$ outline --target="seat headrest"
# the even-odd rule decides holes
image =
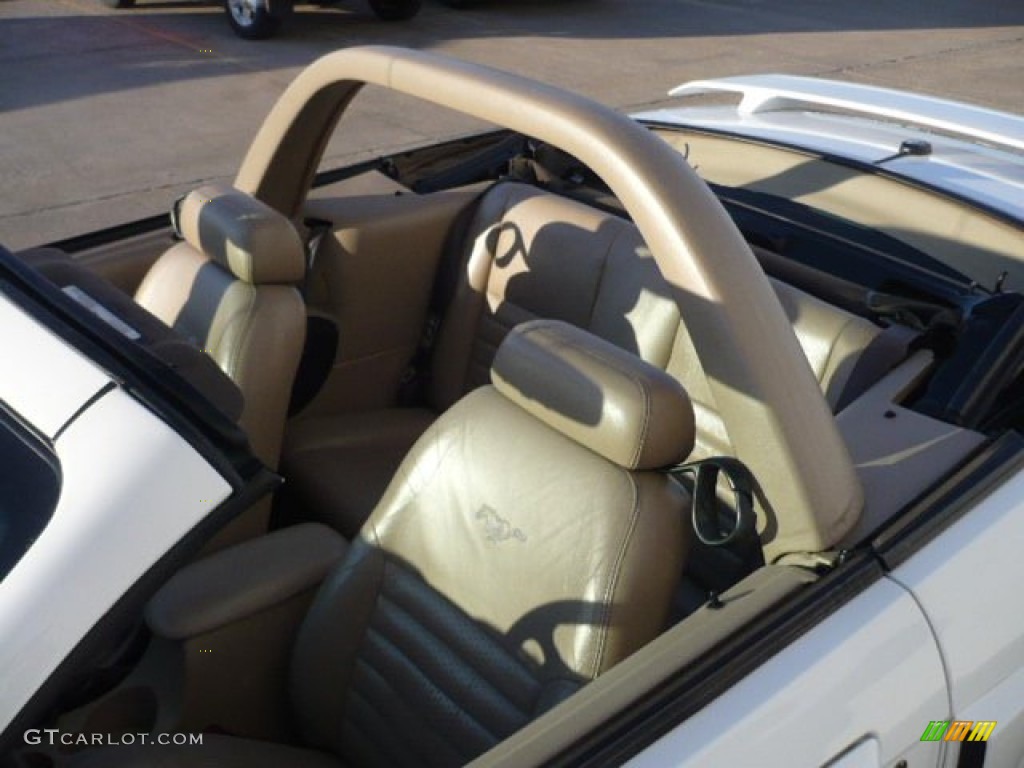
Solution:
[[[296,229],[286,217],[249,195],[228,186],[211,184],[192,191],[182,200],[177,216],[179,233],[191,246],[230,271],[239,279],[252,284],[297,283],[303,279],[305,270],[304,247]]]
[[[614,463],[627,469],[648,470],[676,464],[686,459],[693,447],[695,434],[694,411],[683,385],[661,370],[618,347],[572,325],[556,320],[534,320],[512,329],[499,348],[491,370],[492,381],[499,392],[538,419]]]

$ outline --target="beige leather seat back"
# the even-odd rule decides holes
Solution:
[[[521,183],[503,183],[489,190],[480,201],[464,241],[464,267],[440,331],[433,366],[433,406],[440,411],[474,387],[485,383],[496,349],[510,329],[521,322],[537,318],[557,319],[579,326],[661,368],[667,365],[680,317],[655,264],[631,222]]]
[[[715,439],[722,429],[702,367],[667,286],[634,225],[622,218],[523,184],[505,182],[489,190],[481,200],[466,238],[464,274],[443,323],[434,361],[433,406],[441,410],[473,387],[484,383],[497,346],[514,325],[538,317],[561,319],[590,331],[678,377],[697,404],[699,433],[706,425],[713,442],[728,453],[728,443]],[[882,330],[866,319],[848,313],[774,278],[771,282],[829,405],[835,410],[857,362]],[[880,369],[875,377],[865,376],[864,381],[878,380],[885,371]],[[898,361],[882,358],[890,366]]]
[[[430,409],[401,408],[309,420],[292,425],[285,467],[293,494],[310,515],[351,537],[365,520],[410,445],[436,415],[471,390],[486,383],[495,352],[512,327],[537,317],[566,321],[631,352],[676,377],[690,394],[697,414],[697,457],[735,455],[704,372],[668,287],[633,223],[622,218],[524,184],[505,182],[488,189],[479,202],[462,241],[460,277],[439,332],[431,369]],[[835,408],[877,380],[900,359],[898,355],[864,355],[881,335],[878,326],[781,282],[771,281],[828,404]]]
[[[305,741],[357,765],[462,765],[654,638],[663,628],[688,545],[683,521],[689,498],[668,476],[651,470],[685,459],[693,442],[692,410],[684,390],[675,380],[616,347],[562,322],[539,321],[514,329],[496,354],[492,386],[481,386],[444,413],[416,443],[341,566],[324,584],[301,630],[292,658],[292,694]]]
[[[842,399],[851,400],[863,392],[862,388],[879,381],[887,371],[901,361],[906,349],[900,341],[880,336],[881,329],[867,320],[848,313],[783,282],[769,278],[783,308],[790,320],[806,359],[822,389],[822,393],[833,412],[837,412]],[[691,397],[697,418],[698,429],[694,457],[735,454],[714,402],[707,379],[685,325],[680,323],[667,368],[668,372],[683,383]],[[856,381],[851,375],[856,368],[866,364],[873,370],[862,370]],[[869,359],[864,354],[873,344],[880,348]]]
[[[179,226],[183,241],[170,248],[152,267],[137,292],[136,301],[210,355],[240,388],[245,403],[239,422],[248,435],[255,454],[273,470],[277,467],[290,393],[304,343],[305,306],[295,286],[305,275],[304,247],[296,230],[286,218],[248,195],[230,187],[211,185],[196,189],[183,200],[179,210]],[[265,521],[251,520],[252,525],[265,528]]]

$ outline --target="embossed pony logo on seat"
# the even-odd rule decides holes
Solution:
[[[485,505],[478,510],[475,516],[478,520],[483,520],[487,540],[494,543],[500,543],[513,538],[523,542],[527,541],[527,536],[520,529],[513,527],[511,523],[502,517],[492,508]]]

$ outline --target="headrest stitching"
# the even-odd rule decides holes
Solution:
[[[653,407],[652,401],[649,389],[645,386],[637,378],[637,382],[643,398],[644,413],[644,417],[634,453],[632,463],[635,466],[639,465],[642,449],[646,442],[649,432]]]

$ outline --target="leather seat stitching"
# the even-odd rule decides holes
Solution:
[[[592,327],[594,319],[594,315],[598,305],[607,271],[610,258],[616,246],[625,233],[625,230],[617,227],[619,230],[613,237],[609,238],[605,251],[601,260],[600,271],[597,279],[588,314],[587,325],[588,329]],[[614,219],[608,219],[609,226],[613,225]]]
[[[593,657],[593,666],[589,677],[592,679],[598,676],[607,648],[607,641],[612,624],[612,615],[614,607],[614,597],[623,568],[627,551],[632,540],[639,518],[639,491],[635,477],[629,472],[624,470],[623,474],[630,484],[633,500],[628,527],[621,541],[614,565],[612,569],[603,599],[603,619],[601,623],[602,630],[599,634],[598,644]]]
[[[470,726],[480,731],[485,738],[491,740],[498,740],[499,736],[477,720],[473,713],[453,698],[451,694],[418,667],[402,649],[397,646],[385,635],[371,625],[367,629],[368,638],[372,636],[377,644],[398,657],[407,667],[408,677],[413,677],[425,688],[432,690],[437,697],[445,702],[444,706],[457,716],[462,716]],[[371,669],[387,683],[388,677],[383,670],[377,667],[364,653],[357,662]],[[393,686],[389,685],[396,695],[401,695]]]
[[[640,432],[633,448],[633,453],[630,468],[634,467],[638,464],[644,444],[647,438],[651,422],[652,400],[651,394],[643,379],[617,360],[589,347],[573,345],[573,349],[585,355],[598,362],[610,367],[633,383],[643,400],[644,414]],[[572,344],[572,339],[560,334],[560,339],[563,343]],[[542,332],[548,332],[546,328]]]
[[[459,657],[465,667],[472,672],[479,682],[485,685],[501,698],[519,714],[522,718],[526,718],[528,713],[517,705],[513,697],[501,688],[500,684],[488,676],[487,668],[476,663],[476,659],[472,656],[465,656],[456,649],[447,645],[442,635],[435,631],[402,606],[397,600],[389,597],[385,594],[382,599],[396,611],[405,616],[425,633],[437,638],[439,642],[446,645],[447,649],[454,656]],[[510,654],[495,641],[489,638],[484,642],[489,642],[506,656],[515,665],[519,664],[514,655]],[[527,673],[523,672],[528,678],[529,687],[534,688],[538,686],[538,681]],[[410,657],[402,649],[396,646],[397,650],[405,656]]]

